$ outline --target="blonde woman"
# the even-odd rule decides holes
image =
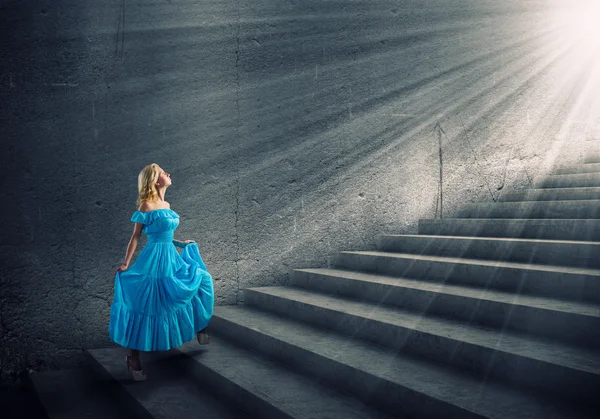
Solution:
[[[119,345],[131,349],[126,358],[127,367],[136,381],[147,379],[141,365],[139,351],[170,350],[196,338],[200,344],[209,344],[210,338],[206,333],[206,328],[212,316],[214,304],[213,284],[212,278],[203,262],[196,244],[193,240],[179,241],[173,239],[174,231],[179,226],[179,216],[165,199],[166,190],[172,183],[170,175],[157,164],[153,163],[143,168],[138,177],[138,209],[130,219],[134,224],[134,230],[128,245],[124,262],[115,272],[114,298],[111,308],[109,331],[110,338]],[[142,232],[147,235],[148,241],[130,268],[129,264]],[[179,255],[175,246],[184,248]]]

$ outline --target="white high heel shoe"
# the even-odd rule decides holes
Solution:
[[[144,372],[142,368],[142,370],[134,370],[132,365],[131,364],[131,356],[127,354],[126,358],[126,362],[128,369],[131,373],[134,380],[135,381],[142,381],[146,380],[147,376]]]

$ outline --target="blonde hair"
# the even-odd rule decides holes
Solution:
[[[158,199],[158,194],[155,185],[159,177],[159,166],[155,163],[151,163],[142,169],[138,176],[138,198],[136,202],[137,207],[139,208],[143,201],[154,201]]]

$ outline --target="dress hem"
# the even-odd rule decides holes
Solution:
[[[176,310],[158,315],[146,315],[132,311],[123,304],[114,302],[111,308],[111,321],[108,328],[110,340],[126,348],[143,351],[153,351],[168,350],[180,347],[185,343],[193,340],[198,332],[208,326],[213,313],[207,313],[198,297],[194,297],[189,303]]]

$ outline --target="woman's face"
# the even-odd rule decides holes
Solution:
[[[160,186],[169,186],[173,183],[172,182],[170,177],[171,175],[163,170],[163,169],[159,167],[158,169],[159,173],[159,176],[157,180],[157,184]]]

